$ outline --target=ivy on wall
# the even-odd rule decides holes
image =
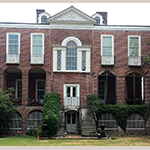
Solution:
[[[136,113],[140,115],[144,118],[145,122],[145,124],[148,116],[149,105],[127,105],[123,104],[115,105],[103,105],[99,103],[98,98],[96,94],[90,94],[92,95],[87,95],[88,106],[91,110],[94,116],[95,121],[98,128],[98,120],[101,116],[102,114],[107,113],[111,113],[116,119],[117,124],[125,131],[126,131],[127,119],[128,116],[132,114]],[[96,118],[95,116],[96,113]]]

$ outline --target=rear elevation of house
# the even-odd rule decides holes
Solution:
[[[18,131],[23,134],[33,127],[36,127],[42,123],[43,99],[45,92],[54,92],[59,94],[60,98],[60,119],[58,135],[64,135],[65,131],[69,133],[76,132],[77,121],[81,122],[82,135],[88,135],[95,127],[93,116],[89,113],[86,96],[90,94],[98,94],[99,102],[105,105],[112,103],[117,105],[124,103],[138,105],[149,103],[150,99],[150,78],[149,67],[141,67],[142,58],[147,56],[150,48],[147,43],[150,38],[150,26],[133,26],[107,25],[107,12],[97,12],[91,16],[89,16],[76,8],[72,6],[52,16],[43,10],[36,10],[37,14],[37,22],[33,24],[29,23],[0,23],[0,87],[4,90],[13,86],[15,90],[13,94],[16,113],[13,120],[11,131],[16,132]],[[106,130],[118,131],[118,127],[113,115],[108,113],[102,115],[99,122],[105,121],[107,125]],[[140,126],[138,127],[128,124],[128,130],[145,130],[144,121],[142,117],[136,114],[128,117],[128,122],[139,122]]]

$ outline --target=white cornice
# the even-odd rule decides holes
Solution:
[[[29,28],[34,29],[32,28],[41,29],[66,29],[83,30],[102,30],[119,31],[150,31],[150,26],[94,26],[87,24],[82,25],[76,24],[78,25],[71,24],[73,25],[67,25],[63,24],[55,25],[51,24],[49,25],[39,24],[41,25],[35,24],[25,24],[21,23],[23,24],[18,23],[20,24],[14,23],[0,23],[0,27],[3,28]]]

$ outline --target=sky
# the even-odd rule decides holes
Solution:
[[[101,11],[108,12],[108,25],[135,25],[150,26],[150,15],[149,17],[150,11],[150,3],[0,3],[0,22],[8,22],[29,23],[36,23],[36,9],[43,9],[52,16],[58,13],[71,6],[73,6],[88,15],[91,16],[97,12],[97,11]]]

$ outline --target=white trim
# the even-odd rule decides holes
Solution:
[[[78,46],[82,46],[82,43],[81,42],[78,38],[71,36],[66,38],[62,41],[61,46],[66,46],[69,41],[74,41],[77,45]]]
[[[139,35],[128,35],[128,58],[130,55],[130,51],[129,53],[130,47],[130,38],[133,37],[138,37],[138,40],[139,44],[138,42],[139,46],[138,56],[139,55],[138,57],[142,56],[141,55],[141,36]],[[133,57],[133,56],[132,55],[132,57]]]
[[[46,80],[44,79],[36,79],[36,84],[35,95],[35,99],[37,99],[37,90],[38,92],[37,87],[38,81],[45,81],[45,92],[46,90]],[[43,91],[44,91],[44,90],[43,89]]]
[[[31,33],[31,37],[30,48],[30,55],[31,53],[30,58],[30,64],[36,64],[33,60],[32,62],[33,58],[33,55],[32,57],[33,51],[33,35],[41,35],[42,37],[42,55],[38,55],[43,57],[40,57],[41,61],[40,64],[44,64],[44,33]],[[38,62],[37,64],[39,64]]]
[[[51,16],[45,12],[43,12],[39,14],[38,19],[38,23],[41,23],[41,20],[42,16],[46,16],[48,20],[48,18]]]
[[[18,98],[17,96],[18,94],[18,81],[22,81],[22,79],[16,79],[16,83],[15,92],[15,97]]]
[[[46,29],[68,29],[85,30],[105,30],[122,31],[150,31],[150,26],[124,26],[120,25],[112,26],[111,25],[109,26],[105,25],[107,26],[102,26],[80,25],[62,25],[64,24],[57,25],[49,24],[51,25],[37,24],[29,24],[7,23],[0,23],[0,28],[29,28]]]
[[[66,38],[62,41],[61,46],[53,46],[53,71],[60,72],[81,72],[90,73],[90,47],[92,46],[82,46],[82,42],[77,38],[72,36]],[[74,41],[77,45],[77,70],[66,70],[66,44],[70,41]],[[84,71],[82,71],[82,51],[86,51],[86,70]],[[61,51],[61,70],[57,70],[57,51]]]
[[[103,25],[103,16],[98,13],[97,13],[93,15],[92,16],[92,17],[95,21],[96,20],[95,17],[99,17],[100,19],[100,25]],[[97,23],[96,22],[96,24],[97,24]]]
[[[106,34],[108,35],[103,34],[102,36],[101,34],[101,56],[103,56],[103,37],[111,37],[112,39],[112,52],[111,56],[114,56],[114,35],[110,35]]]
[[[63,87],[63,98],[67,97],[66,96],[66,87],[77,87],[77,97],[80,98],[80,85],[78,84],[64,84]]]
[[[9,33],[5,33],[7,34],[6,39],[6,53],[8,53],[9,47],[8,49],[9,39],[9,35],[18,35],[18,54],[20,54],[20,33],[14,32],[7,32]]]

